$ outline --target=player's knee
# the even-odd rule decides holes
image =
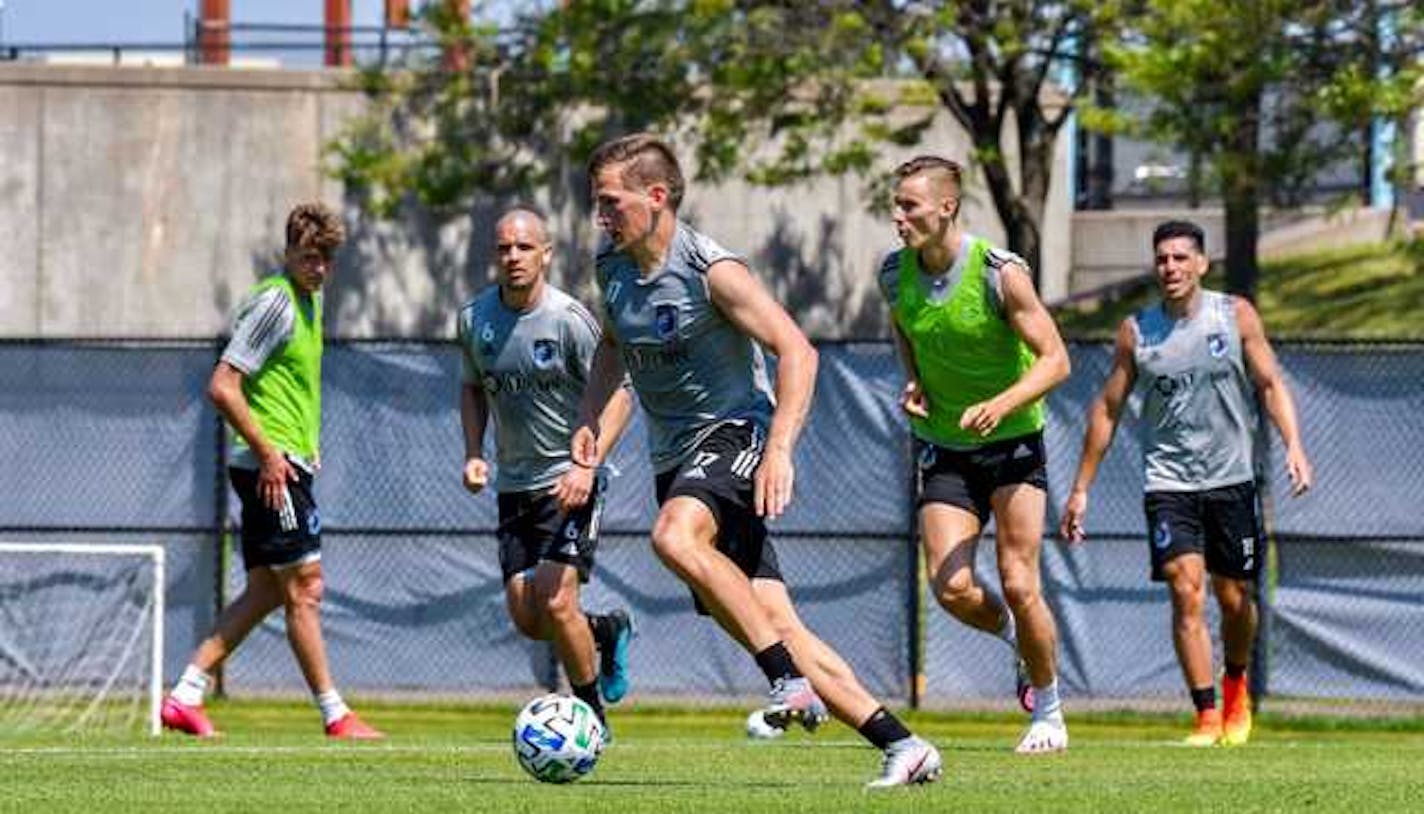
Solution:
[[[968,569],[947,576],[936,581],[934,595],[936,600],[941,607],[953,614],[970,610],[975,603],[979,591]]]
[[[323,596],[324,586],[324,580],[320,573],[314,573],[296,576],[287,586],[285,601],[289,607],[298,608],[316,607],[320,605]]]
[[[1039,582],[1030,575],[1011,575],[1004,578],[1002,584],[1005,603],[1015,611],[1022,611],[1032,606],[1041,599],[1041,591]]]
[[[1203,611],[1203,602],[1202,593],[1199,587],[1194,588],[1188,584],[1172,584],[1171,589],[1171,596],[1174,614],[1179,624],[1184,622],[1194,624],[1199,622]]]
[[[1254,609],[1249,596],[1245,592],[1225,593],[1218,597],[1221,613],[1229,620],[1237,620],[1249,617]]]
[[[540,597],[540,607],[544,615],[550,620],[564,620],[579,613],[577,592],[565,586],[560,586],[559,588]]]
[[[690,568],[689,561],[694,551],[693,536],[689,528],[679,521],[660,518],[653,529],[652,538],[652,545],[655,553],[665,565],[681,575]]]

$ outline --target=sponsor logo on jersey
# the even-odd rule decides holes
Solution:
[[[558,357],[557,343],[552,339],[537,339],[533,342],[531,352],[534,363],[538,368],[545,369],[552,367],[557,363]]]
[[[1228,343],[1225,335],[1221,333],[1212,333],[1207,336],[1207,344],[1210,355],[1214,358],[1219,358],[1225,355],[1228,350]]]
[[[502,393],[511,395],[528,392],[550,393],[558,390],[565,386],[565,377],[561,370],[550,373],[531,375],[519,372],[497,373],[485,374],[482,378],[483,388],[488,395],[494,396]]]
[[[691,360],[690,351],[682,344],[656,345],[639,345],[630,343],[623,346],[622,355],[625,366],[630,372],[644,371],[682,364]]]

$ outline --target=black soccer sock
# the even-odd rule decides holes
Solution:
[[[911,736],[911,732],[891,713],[882,706],[875,711],[867,720],[858,727],[858,732],[877,748],[883,751],[891,743]]]
[[[1216,691],[1214,686],[1197,689],[1192,689],[1190,692],[1193,704],[1198,712],[1216,708]]]
[[[612,633],[612,623],[608,616],[596,614],[586,613],[586,617],[590,631],[594,638],[596,643],[604,642]]]
[[[754,658],[770,683],[781,679],[798,678],[803,676],[796,667],[783,641],[778,641],[765,649],[755,654]]]
[[[598,690],[597,680],[583,685],[571,684],[571,689],[574,696],[588,704],[602,721],[604,716],[603,705]]]
[[[1225,676],[1234,680],[1239,679],[1245,674],[1247,667],[1245,664],[1237,664],[1227,661],[1225,664]]]

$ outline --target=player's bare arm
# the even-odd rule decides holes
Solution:
[[[592,468],[598,466],[601,461],[599,437],[601,429],[600,422],[611,399],[623,387],[626,371],[615,341],[606,325],[590,365],[589,379],[581,402],[580,425],[575,431],[571,440],[571,454],[575,465]],[[631,400],[627,408],[631,413]],[[604,450],[611,449],[611,442]]]
[[[1088,507],[1088,492],[1111,442],[1122,413],[1122,409],[1135,383],[1136,371],[1134,352],[1135,330],[1131,319],[1126,319],[1119,325],[1116,336],[1113,364],[1102,390],[1090,407],[1080,460],[1076,476],[1063,510],[1059,530],[1062,538],[1070,542],[1081,542],[1085,537],[1083,523]]]
[[[564,474],[555,485],[550,494],[554,497],[561,511],[566,512],[583,506],[592,494],[596,470],[607,458],[630,421],[633,407],[633,398],[629,387],[619,387],[607,401],[599,417],[595,444],[596,450],[592,464],[586,464],[575,461],[573,467]]]
[[[793,448],[808,414],[813,393],[818,362],[817,352],[797,325],[746,266],[736,260],[722,260],[710,265],[707,275],[711,299],[718,309],[739,329],[778,357],[778,363],[775,387],[776,403],[768,433],[767,447],[754,479],[754,503],[759,514],[771,518],[779,517],[790,502],[794,487]]]
[[[892,335],[897,351],[897,356],[900,360],[906,376],[906,382],[900,396],[900,406],[907,414],[921,418],[929,418],[929,403],[928,398],[920,382],[912,348],[899,326],[892,322]]]
[[[1247,299],[1236,297],[1233,301],[1245,359],[1249,373],[1257,389],[1260,401],[1280,434],[1286,449],[1287,473],[1292,483],[1292,495],[1297,496],[1309,490],[1313,484],[1313,471],[1301,439],[1297,414],[1293,399],[1284,381],[1274,353],[1265,334],[1264,327],[1255,309]]]
[[[465,383],[461,389],[461,404],[460,411],[465,449],[465,462],[463,468],[463,485],[472,494],[478,494],[488,484],[489,466],[483,455],[483,441],[488,420],[488,403],[483,389],[478,383]]]
[[[1038,297],[1027,272],[1017,264],[1006,264],[1000,272],[1000,291],[1007,322],[1035,354],[1035,361],[1017,382],[991,399],[969,406],[960,418],[960,427],[986,436],[993,432],[1003,417],[1040,398],[1068,377],[1070,370],[1068,353],[1053,319]]]
[[[242,389],[242,384],[245,374],[240,369],[225,361],[220,361],[215,368],[208,387],[209,397],[221,414],[246,442],[259,460],[258,492],[265,504],[276,512],[281,510],[286,492],[286,483],[299,479],[296,470],[286,459],[282,452],[265,437],[255,419]]]

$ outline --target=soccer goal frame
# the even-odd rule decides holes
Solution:
[[[166,572],[164,546],[154,544],[124,545],[119,544],[11,542],[0,540],[0,553],[64,554],[73,555],[147,557],[152,561],[154,578],[153,609],[153,628],[150,656],[148,732],[151,736],[161,735],[160,711],[162,700],[163,656]]]

